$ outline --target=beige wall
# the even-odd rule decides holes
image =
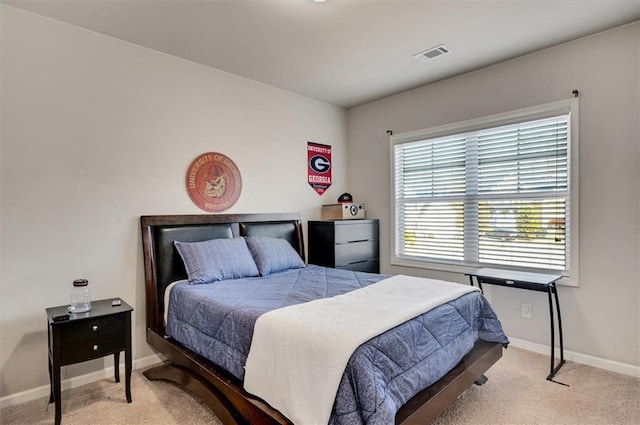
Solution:
[[[134,358],[151,355],[144,336],[144,291],[139,216],[145,214],[203,214],[191,201],[184,187],[187,166],[199,153],[219,151],[234,159],[243,176],[243,191],[238,203],[227,212],[301,212],[304,219],[319,219],[320,204],[333,202],[345,189],[346,121],[342,109],[183,60],[1,5],[2,21],[2,204],[0,397],[48,384],[47,373],[45,307],[67,304],[73,278],[88,277],[94,299],[120,296],[134,307]],[[309,140],[334,146],[334,186],[320,198],[306,183],[306,145]],[[113,363],[109,358],[63,369],[63,378],[99,370]]]
[[[638,120],[640,109],[640,22],[458,77],[443,81],[350,109],[347,114],[348,130],[348,169],[349,189],[358,200],[366,203],[368,216],[381,218],[381,251],[383,272],[412,274],[466,282],[463,275],[390,265],[390,169],[388,129],[398,133],[494,114],[568,98],[574,88],[580,90],[580,288],[561,287],[559,291],[565,331],[565,348],[574,352],[640,367],[640,320],[638,260],[639,256],[639,200],[640,136]],[[544,294],[509,288],[489,287],[486,291],[509,336],[539,344],[549,344],[548,311]],[[520,318],[520,303],[533,305],[533,318],[529,320]]]

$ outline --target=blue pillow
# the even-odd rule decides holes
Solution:
[[[286,239],[252,236],[246,238],[249,249],[257,266],[261,276],[265,276],[275,272],[306,267],[300,256],[293,248]]]
[[[199,242],[185,242],[175,241],[174,243],[184,263],[188,276],[189,284],[195,284],[210,283],[216,281],[258,276],[259,272],[245,241],[243,238],[225,239],[216,239]]]

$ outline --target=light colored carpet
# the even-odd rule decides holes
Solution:
[[[131,384],[132,396],[132,403],[127,403],[126,399],[123,378],[119,384],[112,379],[106,379],[62,392],[62,418],[61,425],[126,425],[130,424],[167,425],[179,425],[221,424],[210,409],[189,393],[168,382],[146,380],[140,371],[133,371]],[[48,396],[43,398],[0,410],[0,424],[5,425],[53,425],[55,416],[54,404],[48,404]]]
[[[546,381],[549,364],[549,357],[512,347],[504,351],[504,357],[486,373],[489,380],[483,387],[473,386],[447,410],[434,421],[434,425],[544,424],[607,425],[640,424],[640,379],[614,373],[570,362],[563,366],[555,379],[570,385],[569,387]],[[134,424],[177,425],[220,424],[210,410],[197,399],[173,384],[157,381],[148,381],[138,370],[132,376],[132,404],[126,404],[123,382],[118,384],[108,379],[63,392],[63,425],[105,425]],[[0,410],[0,423],[8,425],[36,425],[53,424],[55,410],[46,397]]]

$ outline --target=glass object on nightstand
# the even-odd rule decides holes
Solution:
[[[91,310],[91,299],[90,290],[88,287],[88,279],[78,279],[73,281],[73,287],[71,293],[70,300],[70,304],[67,310],[71,313],[83,313]]]

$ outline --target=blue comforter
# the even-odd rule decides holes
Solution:
[[[473,346],[477,339],[508,344],[507,339],[491,307],[479,292],[474,292],[447,303],[396,327],[368,341],[354,352],[347,366],[338,390],[330,422],[337,425],[348,424],[392,424],[398,409],[415,394],[438,380],[454,367]],[[341,294],[372,284],[388,276],[310,266],[302,269],[291,270],[263,277],[232,280],[200,285],[177,284],[171,291],[166,330],[168,335],[242,380],[244,376],[244,367],[251,343],[255,321],[261,314],[274,309]]]

